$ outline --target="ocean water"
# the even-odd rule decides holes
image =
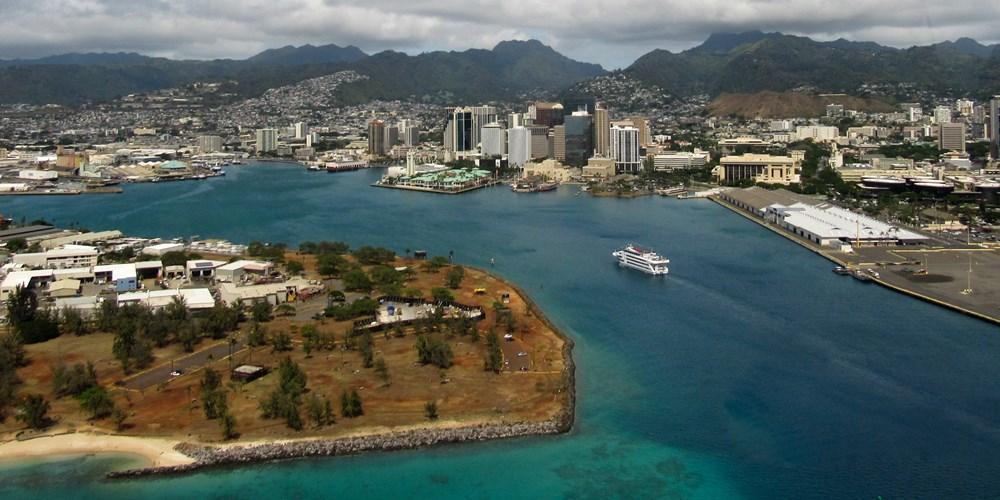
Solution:
[[[211,471],[184,477],[122,482],[104,482],[99,472],[122,464],[99,457],[0,467],[0,497],[11,498],[324,498],[328,497],[541,498],[998,498],[1000,488],[1000,328],[833,273],[829,262],[710,202],[647,198],[628,200],[591,198],[566,185],[554,193],[523,195],[499,187],[454,197],[367,187],[381,173],[376,170],[338,174],[312,173],[291,165],[261,163],[228,168],[229,176],[200,182],[126,186],[124,195],[0,198],[0,213],[101,229],[120,229],[130,235],[220,237],[243,243],[255,239],[289,242],[329,239],[454,255],[457,261],[488,268],[521,285],[576,342],[579,402],[577,428],[567,435],[328,459],[304,460]],[[628,240],[652,246],[671,259],[671,276],[659,279],[617,268],[609,253]]]

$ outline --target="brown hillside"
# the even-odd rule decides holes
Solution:
[[[846,109],[871,112],[889,112],[894,109],[890,104],[880,101],[843,95],[823,96],[788,91],[788,92],[763,91],[751,94],[721,94],[708,105],[711,116],[735,116],[743,118],[781,118],[804,117],[819,117],[825,115],[825,106],[832,103],[843,104]]]

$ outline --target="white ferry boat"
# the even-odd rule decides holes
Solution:
[[[630,243],[611,254],[618,259],[619,266],[624,267],[629,267],[653,275],[664,275],[668,274],[668,266],[669,260],[649,249],[647,249],[631,244]]]

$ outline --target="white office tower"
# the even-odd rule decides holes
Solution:
[[[406,175],[411,177],[415,175],[416,171],[416,165],[415,152],[411,150],[407,152],[407,162]]]
[[[454,130],[455,128],[453,120],[449,120],[446,125],[443,132],[443,145],[446,152],[454,151],[455,146],[454,137]]]
[[[632,127],[622,127],[616,125],[610,129],[610,147],[612,157],[615,161],[617,173],[638,173],[642,167],[642,161],[639,144],[640,140],[640,132],[638,128]]]
[[[947,106],[936,106],[934,113],[934,120],[936,124],[951,123],[952,119],[952,115],[951,108]]]
[[[514,127],[507,130],[508,150],[508,164],[513,167],[522,167],[531,160],[532,142],[532,135],[531,130],[525,127]]]
[[[472,113],[472,145],[472,149],[481,142],[481,129],[486,125],[497,121],[497,111],[495,107],[491,106],[474,106],[465,109]]]
[[[512,113],[508,115],[508,127],[511,128],[516,127],[520,127],[525,125],[524,118],[524,114],[520,113]]]
[[[304,139],[309,135],[310,129],[309,125],[303,122],[299,122],[294,124],[294,138],[299,140]]]
[[[501,157],[506,153],[506,131],[499,123],[493,122],[483,127],[481,133],[481,157],[485,159]]]

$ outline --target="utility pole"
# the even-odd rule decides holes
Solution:
[[[960,292],[964,295],[969,295],[973,294],[973,291],[971,282],[972,272],[972,256],[970,253],[969,258],[969,264],[967,278],[967,288]]]

